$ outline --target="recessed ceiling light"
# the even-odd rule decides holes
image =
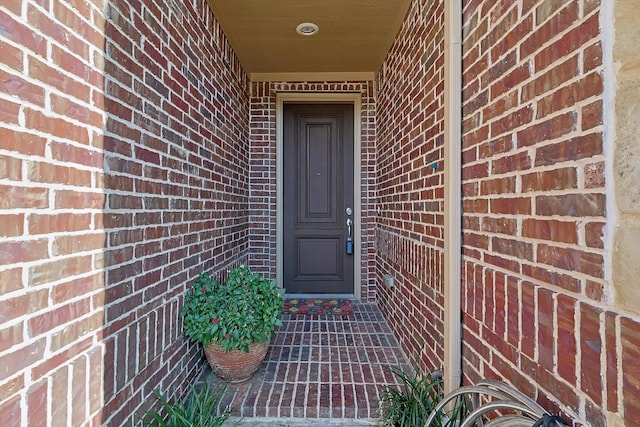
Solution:
[[[306,22],[298,25],[296,29],[297,33],[304,36],[310,36],[315,34],[319,31],[319,27],[316,24],[308,22]]]

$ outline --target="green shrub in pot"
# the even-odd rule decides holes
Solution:
[[[235,349],[248,352],[250,343],[259,342],[268,343],[276,327],[282,325],[280,317],[283,306],[283,298],[284,290],[277,287],[274,282],[267,279],[260,274],[252,272],[247,266],[242,265],[229,271],[225,282],[219,282],[206,273],[201,274],[185,295],[182,313],[184,332],[190,339],[202,343],[206,348],[210,343],[218,344],[227,351]]]

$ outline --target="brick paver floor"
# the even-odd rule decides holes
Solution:
[[[336,316],[282,315],[283,326],[279,328],[273,338],[265,361],[251,379],[243,383],[229,386],[229,394],[223,403],[229,405],[233,416],[252,418],[289,419],[349,419],[374,420],[378,417],[378,404],[381,391],[385,385],[399,385],[397,379],[387,368],[400,365],[408,369],[407,360],[392,332],[376,305],[353,302],[354,315],[348,316]]]

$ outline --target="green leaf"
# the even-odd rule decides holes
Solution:
[[[220,427],[230,415],[228,409],[221,412],[217,411],[221,401],[226,391],[226,386],[222,384],[211,387],[208,383],[198,391],[195,386],[192,387],[186,400],[171,403],[159,393],[155,390],[154,392],[161,404],[161,411],[166,412],[166,421],[159,412],[148,411],[142,420],[143,425],[153,427]]]
[[[276,287],[274,282],[252,272],[245,265],[229,270],[227,280],[222,284],[205,273],[201,274],[185,294],[183,308],[181,313],[185,335],[191,339],[202,343],[217,342],[227,349],[237,348],[244,349],[255,340],[262,341],[271,337],[275,327],[283,325],[279,318],[283,307],[284,290]],[[217,325],[211,322],[215,316],[218,320]],[[224,335],[231,333],[228,338]]]

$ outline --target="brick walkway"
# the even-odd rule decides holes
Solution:
[[[397,385],[397,379],[388,371],[387,367],[401,365],[407,368],[407,361],[392,332],[375,304],[351,303],[355,313],[350,316],[300,316],[284,315],[282,319],[284,324],[277,332],[273,339],[265,361],[259,371],[249,380],[242,384],[229,386],[230,394],[224,403],[231,406],[232,415],[249,418],[312,419],[357,419],[374,421],[377,415],[379,397],[383,386],[388,384]]]

